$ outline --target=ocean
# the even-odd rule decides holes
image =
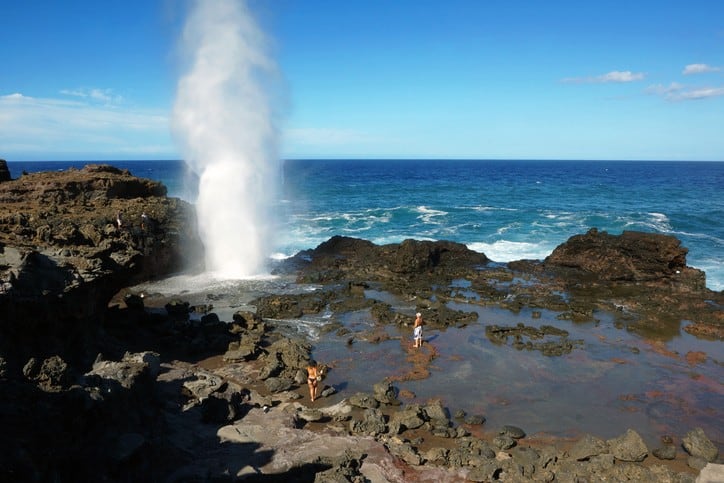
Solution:
[[[431,240],[445,239],[462,243],[498,262],[526,259],[544,259],[557,246],[573,235],[584,233],[593,227],[615,234],[630,230],[668,234],[677,237],[688,250],[687,264],[706,272],[708,288],[718,291],[724,290],[724,162],[446,160],[286,160],[280,174],[272,252],[276,258],[292,255],[301,250],[313,248],[336,234],[367,239],[377,244],[396,243],[408,238]],[[178,161],[110,161],[117,167],[128,169],[135,175],[161,181],[169,188],[169,195],[195,201],[197,179],[185,163]],[[7,163],[13,177],[29,172],[81,167],[89,162],[11,162]]]

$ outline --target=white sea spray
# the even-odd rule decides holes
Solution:
[[[196,206],[200,233],[206,249],[206,269],[229,278],[245,277],[263,273],[270,249],[271,230],[273,226],[271,206],[276,197],[275,186],[279,171],[274,87],[278,86],[277,69],[268,52],[268,42],[244,1],[234,0],[197,1],[192,4],[183,33],[181,52],[188,65],[187,72],[179,79],[173,115],[173,130],[186,160],[200,177]]]

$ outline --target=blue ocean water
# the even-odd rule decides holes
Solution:
[[[445,239],[462,243],[496,261],[503,262],[521,259],[542,259],[572,235],[583,233],[594,227],[616,235],[626,229],[675,235],[689,249],[687,264],[706,271],[708,288],[724,290],[724,163],[720,162],[439,160],[288,160],[282,165],[276,223],[277,227],[273,250],[280,256],[289,256],[300,250],[314,247],[336,234],[367,239],[378,244],[399,242],[407,238],[434,240]],[[159,180],[167,185],[170,194],[193,202],[195,198],[194,175],[182,161],[112,161],[113,165],[128,169],[135,175]],[[81,167],[88,162],[8,162],[11,174],[15,178],[22,172],[63,169],[70,166]]]

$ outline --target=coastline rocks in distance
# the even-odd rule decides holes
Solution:
[[[0,182],[9,181],[12,179],[10,175],[9,168],[8,168],[6,160],[2,159],[0,159]]]

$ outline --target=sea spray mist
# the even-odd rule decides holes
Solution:
[[[173,130],[186,161],[199,174],[199,189],[196,204],[200,234],[205,245],[207,270],[225,278],[242,278],[263,273],[270,248],[272,220],[271,204],[274,200],[280,167],[278,160],[276,118],[273,93],[278,85],[277,67],[268,54],[267,39],[255,21],[245,2],[240,0],[192,1],[182,37],[181,50],[185,71],[178,83],[173,115]]]

